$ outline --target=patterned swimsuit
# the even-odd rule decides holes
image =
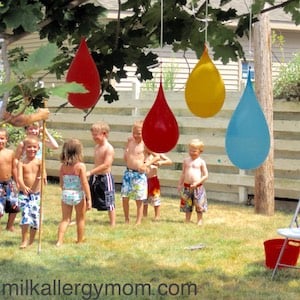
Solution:
[[[78,175],[63,175],[63,181],[62,200],[63,202],[68,205],[75,205],[79,204],[84,197],[85,196],[83,191],[82,188],[80,179]]]

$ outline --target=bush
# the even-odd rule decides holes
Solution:
[[[288,64],[282,67],[276,80],[274,84],[274,98],[284,98],[288,100],[294,100],[292,99],[300,100],[300,53],[299,51]]]

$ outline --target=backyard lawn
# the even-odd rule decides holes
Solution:
[[[152,222],[153,208],[149,206],[149,213],[140,226],[135,226],[135,202],[130,202],[131,223],[125,225],[120,197],[117,193],[117,225],[110,229],[107,212],[87,211],[85,243],[76,245],[76,225],[70,226],[65,237],[65,242],[59,249],[55,245],[58,225],[61,216],[60,207],[60,191],[57,184],[49,184],[45,189],[41,246],[41,250],[38,254],[38,238],[34,245],[23,250],[19,249],[21,235],[17,223],[15,232],[5,231],[6,215],[0,220],[1,247],[0,258],[0,299],[7,299],[226,299],[298,299],[300,292],[300,270],[290,269],[280,270],[271,282],[271,270],[265,267],[264,240],[277,238],[276,228],[288,226],[292,215],[292,210],[296,203],[280,206],[284,208],[276,211],[275,216],[269,217],[255,214],[252,206],[210,202],[208,211],[204,216],[203,226],[198,226],[194,223],[184,224],[184,214],[179,212],[179,203],[177,199],[163,198],[160,222]],[[195,250],[186,249],[199,244],[202,248]],[[191,217],[196,221],[196,214]]]

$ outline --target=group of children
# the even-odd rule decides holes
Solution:
[[[115,201],[115,186],[112,168],[115,152],[108,139],[110,129],[108,124],[104,122],[97,122],[90,127],[91,135],[95,144],[94,153],[94,167],[90,170],[86,170],[86,166],[83,160],[83,147],[80,141],[74,138],[64,142],[60,156],[61,166],[59,172],[60,185],[62,192],[61,200],[62,218],[59,224],[58,231],[57,246],[62,245],[65,233],[71,221],[73,206],[76,213],[77,237],[77,244],[84,241],[85,215],[87,209],[95,208],[100,211],[108,211],[110,225],[114,226],[116,222]],[[42,167],[41,158],[38,153],[42,147],[38,138],[39,130],[31,132],[28,125],[26,138],[17,148],[16,152],[6,148],[8,136],[5,128],[0,128],[0,164],[4,166],[0,173],[0,216],[5,211],[9,214],[7,226],[7,230],[12,230],[16,212],[21,211],[21,224],[22,238],[20,248],[24,248],[33,243],[35,234],[39,226],[39,208],[41,179],[46,178],[46,174]],[[126,166],[122,179],[121,194],[125,223],[129,223],[129,203],[131,198],[136,202],[136,225],[141,224],[143,216],[147,217],[149,204],[154,207],[154,220],[160,220],[160,183],[158,177],[158,167],[165,165],[171,165],[172,161],[164,154],[158,154],[147,148],[142,139],[142,131],[143,121],[136,121],[132,128],[132,134],[128,139],[124,151],[124,159]],[[178,191],[180,195],[180,210],[186,214],[185,222],[190,222],[194,206],[197,213],[197,224],[201,225],[203,212],[207,211],[207,202],[206,193],[202,183],[209,177],[205,161],[200,156],[204,146],[197,138],[189,142],[189,156],[183,160],[182,172],[178,184]],[[54,149],[59,148],[56,142],[47,130],[47,137],[45,145]],[[12,185],[16,181],[16,188],[19,192],[18,201],[11,203]]]

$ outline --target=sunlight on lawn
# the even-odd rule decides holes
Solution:
[[[60,205],[60,191],[57,184],[49,184],[45,190],[45,199],[43,205],[43,218],[41,248],[41,253],[37,253],[38,239],[33,246],[19,251],[21,236],[17,223],[15,233],[4,231],[7,216],[1,217],[0,290],[1,299],[162,299],[274,299],[274,295],[279,299],[296,299],[300,292],[299,273],[295,270],[280,270],[275,280],[271,282],[271,271],[264,266],[265,260],[263,242],[268,239],[277,238],[276,229],[289,223],[291,216],[291,212],[278,211],[273,218],[254,214],[253,207],[223,203],[210,202],[208,212],[204,214],[204,224],[200,227],[194,223],[184,224],[184,214],[179,213],[179,199],[163,198],[160,222],[151,221],[154,215],[153,208],[149,206],[148,215],[139,227],[134,225],[136,209],[134,201],[130,202],[131,225],[124,224],[124,220],[120,195],[117,193],[117,224],[115,228],[110,228],[107,213],[94,210],[87,212],[85,243],[76,245],[76,225],[70,226],[67,231],[64,244],[59,248],[55,247],[58,224],[61,216]],[[31,290],[31,294],[26,294],[30,281],[38,285],[38,291]],[[185,248],[202,243],[204,248],[197,250],[189,250]],[[4,283],[14,283],[10,298],[8,288],[3,289]],[[40,298],[42,288],[45,298]],[[58,284],[60,284],[60,295],[58,295]],[[196,221],[195,213],[191,220]]]

